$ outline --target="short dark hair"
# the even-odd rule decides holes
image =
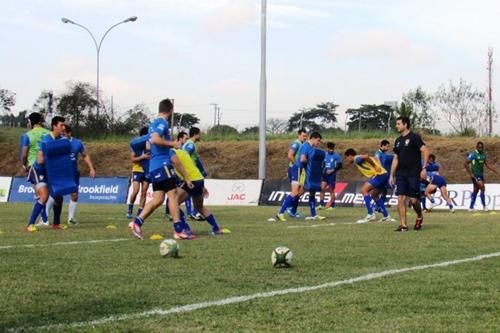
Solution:
[[[197,127],[191,127],[189,131],[189,137],[193,137],[193,136],[198,134],[200,133],[200,129]]]
[[[484,143],[482,141],[478,141],[476,145],[476,149],[479,145],[482,145],[484,148]]]
[[[187,133],[183,131],[179,132],[177,136],[177,140],[179,140],[183,138],[183,137],[187,135]]]
[[[52,118],[51,123],[51,128],[52,128],[58,124],[58,123],[63,122],[63,123],[65,122],[65,118],[60,116],[56,116]]]
[[[171,113],[173,109],[173,104],[170,99],[165,99],[159,102],[159,113]]]
[[[318,132],[313,132],[312,134],[311,132],[310,139],[317,138],[322,139],[322,137],[320,133]]]
[[[330,149],[332,149],[332,151],[335,147],[335,143],[333,142],[328,142],[327,144],[327,148]]]
[[[390,142],[386,139],[385,139],[380,142],[380,146],[385,146],[390,144]]]
[[[430,160],[432,158],[435,162],[436,159],[434,154],[430,154],[429,157]]]
[[[400,120],[402,123],[406,125],[407,129],[410,129],[411,124],[410,121],[409,117],[405,116],[400,116],[396,118],[396,120]]]
[[[43,118],[41,114],[37,112],[33,112],[28,116],[29,122],[30,120],[31,126],[33,126],[39,124],[40,124],[43,122]]]
[[[303,128],[301,128],[297,131],[298,135],[301,135],[303,133],[307,133],[307,131]]]
[[[344,154],[346,156],[355,156],[357,155],[356,151],[352,148],[350,148],[346,150]]]
[[[146,126],[145,126],[141,128],[139,132],[139,136],[143,136],[147,134],[148,134],[149,130],[150,129]]]

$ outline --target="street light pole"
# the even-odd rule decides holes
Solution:
[[[266,119],[267,89],[266,66],[266,39],[267,7],[267,0],[262,0],[261,3],[261,60],[260,83],[259,128],[259,168],[258,173],[259,179],[266,179],[266,170],[265,166],[266,158]]]
[[[104,39],[111,30],[115,27],[121,24],[130,22],[134,22],[137,20],[137,16],[132,16],[111,26],[104,34],[98,44],[95,37],[91,31],[86,27],[82,25],[67,18],[61,18],[62,23],[69,23],[80,27],[89,33],[93,41],[96,48],[96,57],[97,55],[96,64],[97,70],[96,91],[96,99],[97,103],[96,108],[97,119],[99,116],[99,107],[100,105],[99,94],[100,60],[100,52],[102,44]]]

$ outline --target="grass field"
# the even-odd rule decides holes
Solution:
[[[182,241],[180,259],[162,258],[159,254],[159,241],[133,239],[127,229],[123,206],[81,205],[78,214],[80,225],[59,231],[43,229],[33,234],[24,234],[23,229],[31,204],[0,204],[0,331],[95,332],[423,332],[500,332],[500,225],[498,215],[437,212],[428,214],[421,232],[394,233],[397,223],[352,224],[365,213],[361,208],[340,208],[325,214],[328,218],[321,222],[299,220],[271,223],[266,220],[276,212],[274,207],[213,207],[220,224],[231,229],[233,234],[214,237],[208,236],[209,229],[205,222],[190,222],[199,236],[195,241]],[[284,244],[294,252],[294,265],[288,269],[274,269],[269,259],[273,248]],[[145,224],[146,237],[158,233],[170,238],[170,226],[158,211]],[[493,257],[433,267],[417,267],[493,253]],[[287,289],[317,286],[341,280],[338,284],[324,285],[316,290],[294,289],[279,295],[267,292]],[[251,300],[230,298],[250,295]],[[403,268],[413,268],[407,271],[389,271]],[[115,225],[117,229],[106,229],[107,225]],[[386,276],[369,275],[379,272]]]

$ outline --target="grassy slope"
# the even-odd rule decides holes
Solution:
[[[363,210],[346,208],[327,213],[328,220],[315,224],[338,223],[334,226],[289,229],[289,225],[304,226],[312,223],[297,220],[284,223],[269,223],[266,219],[276,211],[271,207],[247,208],[213,208],[222,226],[232,228],[232,235],[215,238],[206,237],[208,229],[205,223],[191,222],[200,237],[195,241],[181,242],[181,259],[161,258],[158,252],[159,241],[128,241],[124,242],[6,249],[0,251],[0,296],[0,331],[6,328],[86,321],[114,315],[131,314],[156,308],[166,309],[177,306],[272,290],[315,285],[381,271],[463,258],[500,251],[498,240],[500,229],[496,216],[485,214],[475,216],[462,212],[452,216],[445,212],[428,214],[424,229],[419,232],[394,233],[395,224],[341,225],[364,215]],[[341,332],[443,332],[498,331],[500,327],[500,286],[498,281],[500,262],[498,257],[482,261],[389,276],[385,278],[307,293],[281,296],[186,313],[129,320],[92,327],[60,329],[66,332],[166,332],[196,331],[251,332],[259,331],[296,332],[336,331]],[[80,226],[62,231],[43,230],[33,234],[23,234],[22,227],[30,206],[25,204],[1,205],[0,245],[41,244],[79,240],[129,238],[123,206],[79,206]],[[292,269],[273,269],[270,264],[270,255],[273,247],[284,244],[294,251],[295,263]],[[146,223],[146,234],[159,233],[169,237],[170,225],[166,225],[159,212]],[[104,229],[107,224],[116,224],[118,229]]]

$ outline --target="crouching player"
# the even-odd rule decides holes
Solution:
[[[170,153],[177,156],[186,173],[191,181],[193,186],[189,187],[184,180],[182,173],[175,167],[176,174],[181,179],[181,183],[177,190],[177,200],[179,205],[191,197],[194,206],[197,210],[212,227],[211,235],[218,235],[230,233],[230,230],[225,228],[220,228],[214,216],[204,205],[204,197],[208,196],[208,192],[204,185],[204,178],[201,172],[192,159],[188,152],[180,149],[175,149]]]
[[[389,178],[389,174],[380,164],[377,159],[374,158],[367,155],[357,155],[354,149],[351,148],[345,151],[345,161],[349,164],[354,163],[359,170],[365,177],[370,178],[364,184],[361,189],[362,195],[363,195],[368,215],[364,218],[356,222],[361,223],[376,221],[376,217],[371,204],[372,198],[375,202],[377,207],[382,212],[383,218],[379,221],[384,222],[391,222],[392,220],[389,215],[385,206],[385,199],[381,194],[387,186]]]
[[[428,184],[425,190],[425,194],[432,204],[431,209],[436,206],[434,198],[433,199],[432,194],[436,192],[437,189],[439,189],[442,197],[446,202],[449,209],[451,213],[455,212],[452,202],[449,196],[448,197],[447,184],[445,179],[443,176],[436,174],[432,175],[428,175],[426,179]]]

